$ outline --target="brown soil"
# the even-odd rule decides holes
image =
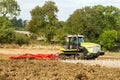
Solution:
[[[56,50],[45,50],[27,49],[0,49],[0,80],[120,80],[120,68],[101,67],[100,65],[94,65],[92,66],[84,64],[78,63],[67,63],[59,61],[45,60],[11,60],[10,61],[9,56],[15,55],[18,55],[26,53],[46,53],[44,54],[51,53],[57,53],[60,51]],[[107,59],[107,57],[105,56],[103,56],[98,59]]]
[[[79,63],[75,64],[71,63],[64,63],[59,61],[43,60],[0,60],[0,80],[120,80],[120,69],[118,68],[112,68],[100,67],[99,65],[93,66],[84,65]]]

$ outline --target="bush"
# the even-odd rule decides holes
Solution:
[[[29,38],[26,36],[28,35],[16,33],[15,34],[14,29],[10,28],[6,29],[7,28],[0,28],[0,33],[1,31],[0,36],[0,43],[6,44],[10,44],[13,43],[21,45],[24,44],[28,44],[29,42]]]
[[[64,30],[62,29],[58,29],[56,32],[56,40],[57,40],[59,44],[64,45],[67,43],[66,40],[66,34]]]
[[[29,44],[29,39],[30,41],[29,37],[26,36],[28,35],[16,33],[15,42],[14,40],[15,43],[20,45],[20,46],[24,44]]]
[[[12,28],[6,28],[8,29],[4,28],[0,28],[0,43],[12,43],[14,41],[15,35],[15,34]]]
[[[66,35],[63,35],[59,36],[59,43],[63,45],[65,45],[67,43],[66,40]]]
[[[105,50],[109,50],[111,49],[115,46],[115,42],[117,39],[117,32],[114,30],[107,30],[109,31],[104,31],[100,36],[98,40],[99,40],[101,45],[103,46],[101,47]]]
[[[120,30],[118,30],[117,33],[117,42],[120,42]]]
[[[36,35],[38,34],[31,34],[30,37],[30,39],[36,40],[38,36]]]
[[[28,44],[29,43],[29,39],[26,35],[22,34],[15,33],[10,21],[9,20],[8,18],[4,17],[0,17],[0,43],[4,44],[8,44],[15,43],[20,45],[24,44]]]
[[[15,35],[14,34],[14,30],[11,25],[10,20],[9,22],[8,18],[4,17],[0,17],[0,43],[12,43],[12,42],[14,39]]]

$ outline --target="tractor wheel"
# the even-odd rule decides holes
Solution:
[[[59,57],[60,60],[66,60],[66,56],[64,54],[60,54]]]
[[[77,54],[78,55],[74,55],[74,59],[77,60],[79,59],[79,55]]]
[[[85,59],[84,53],[79,53],[79,55],[78,59],[83,60]]]

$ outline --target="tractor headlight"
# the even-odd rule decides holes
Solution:
[[[93,47],[88,47],[89,52],[93,52]]]
[[[91,46],[93,47],[89,46],[91,47],[87,47],[89,52],[97,53],[97,52],[101,51],[101,47],[99,46]]]

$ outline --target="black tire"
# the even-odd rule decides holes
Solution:
[[[59,60],[65,60],[66,58],[67,57],[63,54],[59,54]]]
[[[76,60],[80,59],[79,58],[79,55],[78,54],[76,55],[75,53],[74,58]]]

